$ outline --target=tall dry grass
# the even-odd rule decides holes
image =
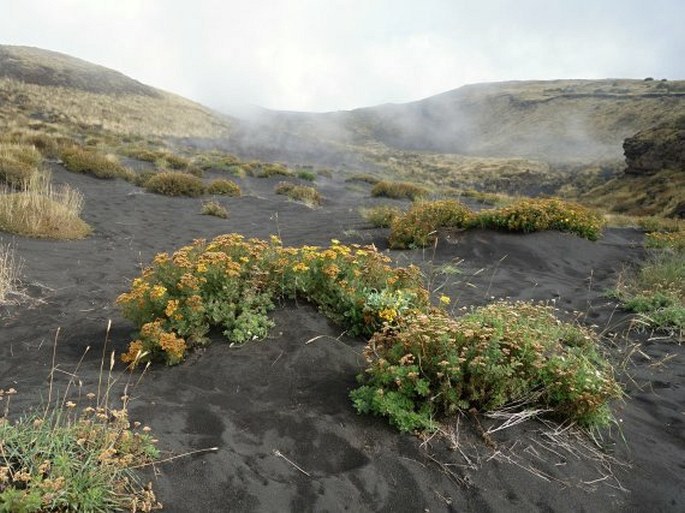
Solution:
[[[55,187],[51,181],[51,173],[44,172],[33,176],[19,192],[6,192],[0,195],[0,230],[11,233],[34,237],[60,239],[76,239],[85,237],[90,233],[91,229],[80,217],[83,206],[83,197],[80,192],[68,186]]]
[[[10,293],[16,290],[22,266],[22,262],[16,257],[13,246],[6,244],[0,244],[0,303],[4,303]]]

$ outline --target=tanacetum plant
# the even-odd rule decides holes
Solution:
[[[389,242],[390,247],[396,249],[404,249],[412,247],[423,247],[433,243],[437,236],[436,232],[440,228],[467,228],[473,221],[474,215],[468,207],[455,200],[440,200],[436,201],[414,203],[404,215],[398,216],[392,221]]]
[[[518,201],[506,207],[495,209],[488,209],[475,213],[466,206],[455,200],[444,200],[417,202],[402,216],[397,216],[391,224],[389,242],[390,248],[401,249],[426,246],[434,243],[439,228],[456,228],[469,229],[477,227],[525,233],[547,230],[565,231],[592,240],[599,239],[604,222],[602,216],[580,205],[553,198],[548,199],[529,199]]]
[[[304,298],[319,306],[322,312],[354,333],[370,335],[385,322],[397,316],[399,309],[391,316],[392,302],[369,304],[366,297],[373,292],[382,292],[391,298],[402,289],[402,304],[422,309],[427,303],[427,292],[422,288],[420,274],[416,268],[392,268],[388,259],[373,248],[341,245],[335,241],[329,248],[306,246],[299,248],[283,247],[277,238],[267,241],[255,239],[246,240],[241,236],[233,234],[218,237],[209,243],[202,239],[171,254],[159,254],[141,276],[133,281],[131,291],[121,295],[118,300],[125,316],[139,328],[139,336],[130,346],[124,360],[132,363],[139,352],[148,353],[146,359],[159,358],[171,365],[182,361],[188,349],[206,343],[209,329],[219,327],[230,342],[239,343],[265,336],[272,325],[266,314],[274,307],[274,298]]]
[[[473,408],[480,410],[495,410],[512,403],[535,405],[549,410],[560,419],[573,420],[587,426],[607,425],[611,418],[607,405],[609,399],[620,397],[621,392],[613,376],[611,368],[598,352],[598,340],[594,333],[575,324],[558,322],[551,307],[527,303],[498,302],[475,310],[459,319],[451,318],[441,311],[422,312],[416,315],[403,316],[396,325],[387,325],[372,337],[365,351],[369,366],[360,379],[363,385],[350,394],[359,412],[387,416],[391,423],[403,431],[434,428],[437,418]]]
[[[578,204],[561,200],[556,198],[548,198],[544,199],[525,199],[499,209],[485,210],[479,213],[477,223],[484,228],[527,233],[548,230],[555,230],[569,232],[591,240],[597,240],[600,236],[604,221],[603,217],[589,209]]]
[[[432,429],[439,418],[463,409],[496,409],[512,402],[540,407],[563,419],[569,419],[588,426],[602,426],[610,420],[607,401],[621,395],[610,366],[598,351],[596,335],[578,326],[557,321],[550,307],[521,303],[499,303],[476,310],[460,319],[450,318],[443,308],[433,307],[417,267],[393,268],[388,258],[372,247],[348,246],[333,240],[330,247],[284,247],[275,236],[269,242],[233,234],[218,237],[210,242],[199,240],[171,255],[160,253],[134,282],[130,291],[117,298],[125,316],[138,327],[138,336],[122,359],[129,364],[156,358],[170,365],[180,363],[191,348],[207,343],[209,330],[218,327],[229,341],[237,344],[265,336],[273,322],[267,317],[277,298],[301,298],[318,306],[321,312],[354,335],[371,336],[366,354],[370,366],[352,396],[358,412],[384,415],[402,431]],[[448,297],[442,297],[438,303],[449,305]]]

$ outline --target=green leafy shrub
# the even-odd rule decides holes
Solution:
[[[253,171],[252,174],[260,178],[266,178],[276,176],[292,176],[293,174],[287,167],[281,164],[275,163],[257,163],[257,165],[253,167]]]
[[[433,243],[436,239],[436,231],[440,228],[467,228],[473,221],[474,215],[468,207],[455,200],[438,200],[436,201],[414,203],[404,215],[396,217],[391,224],[391,230],[389,238],[389,244],[391,248],[402,249],[413,247],[424,247]]]
[[[95,150],[87,149],[77,146],[72,146],[62,150],[61,157],[65,168],[70,171],[78,173],[86,174],[103,179],[125,178],[130,174],[125,167],[118,162],[115,157],[103,155]]]
[[[383,181],[378,181],[371,190],[371,195],[374,197],[386,197],[396,199],[405,199],[416,200],[428,196],[429,192],[426,188],[407,182]]]
[[[382,228],[390,227],[394,220],[403,214],[402,210],[396,207],[386,205],[376,206],[376,207],[361,209],[360,212],[361,216],[375,227]]]
[[[275,189],[276,194],[285,195],[295,201],[299,201],[311,206],[319,206],[322,202],[322,197],[316,188],[308,186],[299,185],[288,182],[280,182]]]
[[[209,215],[225,219],[228,218],[228,210],[217,202],[215,201],[210,201],[203,203],[201,213],[201,214],[205,215]]]
[[[559,322],[550,307],[528,303],[497,302],[474,310],[460,319],[453,319],[438,310],[399,318],[396,325],[389,325],[371,338],[364,353],[370,366],[360,378],[362,385],[351,393],[357,411],[385,416],[402,431],[433,429],[439,417],[474,408],[480,410],[495,410],[516,402],[549,409],[559,418],[573,420],[585,426],[604,426],[612,419],[606,401],[622,396],[610,366],[597,350],[598,340],[593,333],[574,324]]]
[[[206,335],[212,327],[219,328],[231,342],[240,343],[265,336],[271,324],[266,314],[273,308],[273,299],[279,297],[307,299],[320,307],[321,311],[356,334],[372,334],[391,314],[379,302],[377,308],[367,303],[366,298],[371,291],[389,294],[402,290],[403,302],[423,309],[427,304],[427,294],[420,285],[420,276],[416,268],[398,269],[390,267],[388,259],[373,248],[340,245],[336,240],[328,249],[311,246],[299,248],[283,247],[275,237],[269,242],[256,239],[245,240],[242,236],[232,234],[218,237],[210,242],[198,241],[177,251],[173,255],[159,254],[141,276],[133,281],[131,290],[117,298],[123,314],[139,328],[139,338],[130,345],[123,361],[134,362],[139,352],[147,354],[145,359],[161,358],[168,364],[180,363],[188,349],[207,342]]]
[[[296,175],[298,178],[303,180],[312,182],[316,180],[316,175],[313,171],[307,170],[299,170]]]
[[[662,232],[654,232],[646,234],[645,244],[647,248],[668,249],[674,250],[681,253],[685,252],[685,229],[684,231]]]
[[[651,241],[657,247],[640,269],[633,272],[620,282],[613,294],[627,310],[640,314],[643,324],[668,333],[678,340],[682,340],[685,332],[685,254],[682,232],[661,233],[662,237]],[[656,237],[659,233],[649,234]]]
[[[184,196],[195,197],[200,196],[205,193],[205,188],[201,179],[190,174],[177,172],[169,172],[165,171],[156,174],[150,177],[145,183],[145,189],[154,193],[170,196]]]
[[[207,193],[212,194],[223,195],[236,197],[241,195],[241,190],[238,184],[230,180],[221,179],[217,179],[212,181],[207,188]]]
[[[0,417],[0,512],[63,512],[148,511],[161,508],[152,490],[140,484],[131,467],[149,464],[160,456],[151,435],[141,429],[130,427],[127,409],[113,410],[93,404],[77,412],[76,404],[70,401],[65,403],[63,410],[57,409],[44,415],[26,415],[13,422]],[[7,392],[0,390],[0,398]]]
[[[555,230],[569,232],[591,240],[597,240],[601,234],[601,230],[604,223],[602,216],[583,206],[555,198],[547,199],[525,199],[502,208],[482,211],[478,214],[477,223],[484,228],[527,233],[548,230]]]

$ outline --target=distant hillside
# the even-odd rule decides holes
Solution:
[[[35,48],[0,45],[0,127],[15,128],[30,126],[61,132],[66,131],[102,130],[116,134],[169,137],[226,138],[232,131],[231,120],[187,99],[147,86],[116,71],[59,53]]]
[[[264,112],[257,123],[276,131],[288,133],[297,138],[308,138],[327,144],[341,144],[357,146],[384,145],[393,149],[495,157],[523,157],[558,162],[621,158],[623,140],[637,132],[685,114],[685,81],[625,80],[559,80],[555,81],[528,81],[470,85],[419,101],[403,104],[390,104],[350,111],[318,114],[286,112]]]

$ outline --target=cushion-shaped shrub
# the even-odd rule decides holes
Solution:
[[[404,215],[396,217],[391,224],[391,232],[389,238],[389,244],[391,248],[400,249],[415,247],[424,247],[433,243],[436,239],[436,233],[439,228],[466,228],[473,222],[473,213],[468,207],[455,200],[438,200],[436,201],[414,203]]]
[[[194,197],[201,196],[205,191],[205,187],[201,179],[195,176],[185,173],[164,171],[151,176],[145,183],[145,189],[154,193],[170,196],[185,196]]]
[[[212,194],[223,195],[236,197],[241,195],[241,190],[238,184],[230,180],[222,179],[218,179],[212,181],[207,188],[207,193]]]
[[[502,208],[481,211],[478,216],[478,224],[483,227],[507,231],[523,232],[525,233],[548,230],[555,230],[569,232],[594,241],[599,238],[604,222],[603,217],[591,210],[581,205],[556,198],[545,198],[543,199],[525,199]]]

